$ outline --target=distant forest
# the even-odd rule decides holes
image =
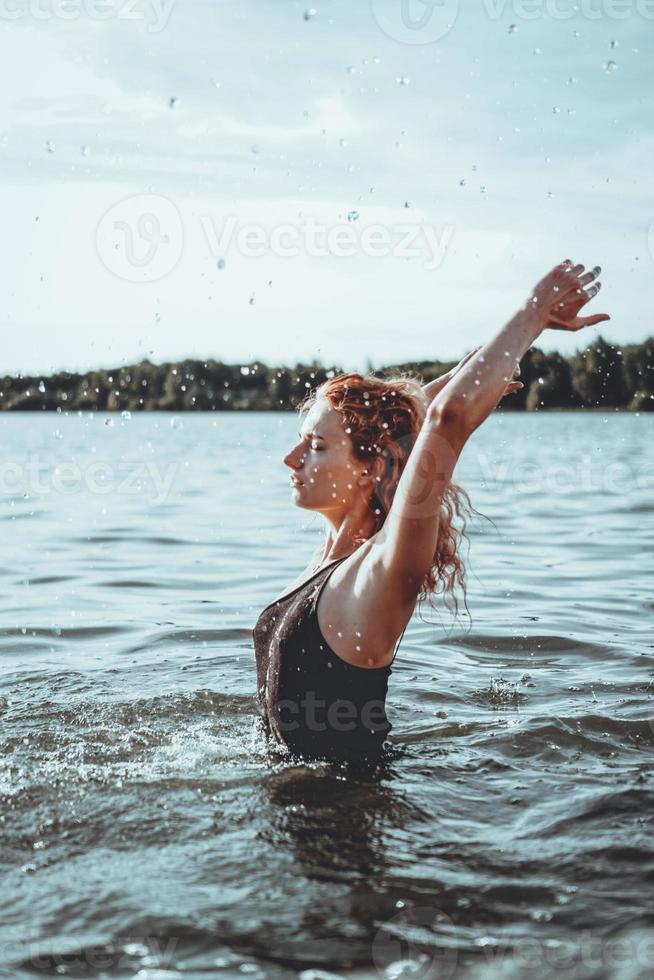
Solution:
[[[16,411],[140,411],[156,410],[173,411],[294,410],[309,390],[344,369],[337,366],[325,367],[316,362],[274,368],[257,360],[247,365],[191,359],[157,365],[145,360],[135,365],[78,373],[62,372],[49,376],[4,377],[0,382],[0,409]],[[599,336],[586,348],[566,358],[556,352],[545,353],[535,346],[529,349],[520,362],[523,389],[504,398],[497,407],[501,410],[602,409],[654,412],[654,336],[639,344],[613,345]],[[379,377],[410,371],[421,377],[425,383],[451,369],[458,361],[421,361],[367,368]]]

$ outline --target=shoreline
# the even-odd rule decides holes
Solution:
[[[79,373],[62,371],[50,375],[6,376],[0,379],[0,411],[95,411],[118,412],[162,411],[179,413],[189,411],[296,411],[308,393],[326,380],[344,372],[339,365],[324,366],[318,363],[272,366],[256,360],[246,365],[188,358],[180,361],[155,364],[146,359],[136,364]],[[654,412],[654,336],[639,344],[615,346],[598,336],[586,349],[566,358],[555,352],[545,353],[537,347],[530,348],[520,361],[520,379],[525,387],[501,399],[494,411],[597,411]],[[364,373],[383,378],[410,376],[425,384],[449,372],[459,361],[434,361],[404,362],[367,369]]]

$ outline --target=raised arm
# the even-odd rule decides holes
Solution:
[[[451,370],[422,386],[423,390],[427,396],[429,402],[432,402],[435,398],[451,381],[455,376],[472,357],[481,349],[481,344],[463,357]],[[511,381],[506,387],[501,396],[507,395],[525,386],[519,381]],[[515,366],[519,374],[519,365]]]
[[[610,319],[609,314],[598,314],[585,317],[577,316],[582,307],[600,291],[601,283],[593,283],[600,271],[599,265],[585,274],[583,265],[573,265],[570,260],[565,260],[550,271],[536,286],[527,301],[493,339],[481,347],[430,404],[430,412],[447,415],[452,425],[455,416],[464,441],[489,415],[501,397],[510,378],[515,362],[521,358],[546,328],[574,331]]]
[[[580,319],[576,314],[599,291],[600,282],[585,289],[599,273],[599,267],[582,276],[583,266],[573,266],[567,259],[539,282],[525,304],[488,344],[477,351],[429,405],[426,418],[400,479],[389,513],[380,532],[378,558],[382,564],[386,584],[404,598],[415,597],[432,563],[437,541],[441,503],[461,451],[469,436],[493,410],[504,391],[515,365],[546,327],[569,330],[577,330],[610,318],[606,313]]]

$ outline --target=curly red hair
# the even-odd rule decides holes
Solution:
[[[401,476],[424,421],[429,401],[418,378],[406,370],[388,377],[381,378],[369,373],[365,376],[355,372],[339,374],[325,381],[306,396],[299,408],[300,413],[308,411],[318,399],[326,399],[340,414],[351,443],[353,456],[362,462],[370,462],[374,454],[383,457],[383,469],[368,505],[375,518],[374,534],[382,527],[389,512]],[[465,490],[451,480],[442,498],[436,547],[432,566],[422,582],[418,599],[423,600],[442,591],[446,607],[451,608],[448,598],[453,603],[455,615],[458,611],[457,586],[461,588],[466,608],[465,568],[458,552],[461,539],[465,534],[466,521],[464,514],[476,513]],[[463,528],[457,529],[454,524],[455,517],[463,520]],[[354,540],[357,545],[368,539],[364,535]]]

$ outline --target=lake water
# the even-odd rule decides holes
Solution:
[[[269,755],[257,732],[251,631],[260,610],[298,575],[322,536],[321,518],[295,507],[282,457],[295,440],[297,417],[291,413],[98,415],[0,414],[2,559],[0,602],[0,969],[6,976],[281,977],[572,977],[650,978],[654,973],[654,588],[654,417],[620,413],[497,413],[472,435],[455,473],[484,518],[469,524],[468,601],[473,620],[422,604],[408,627],[393,666],[387,702],[396,758],[375,777],[320,763],[297,764]]]

